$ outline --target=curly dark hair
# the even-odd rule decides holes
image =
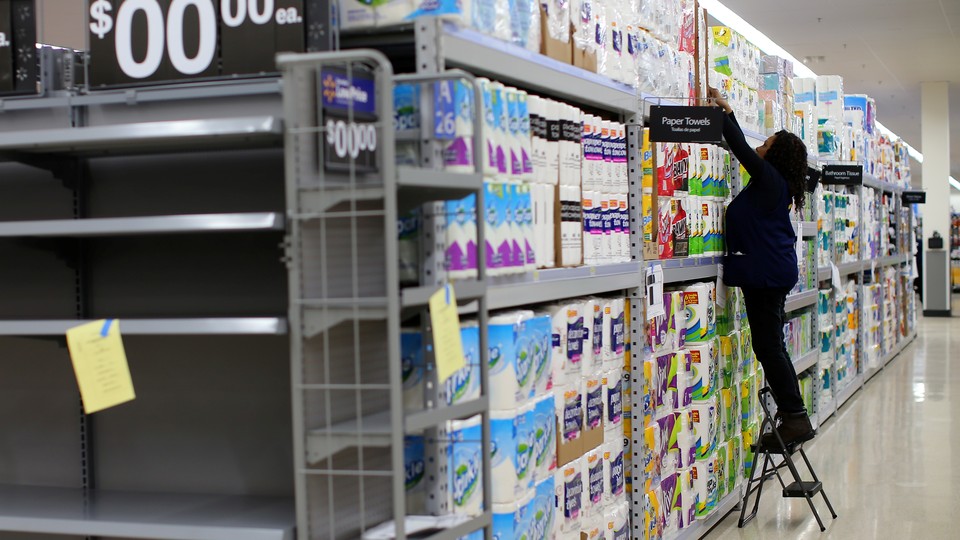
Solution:
[[[764,158],[786,179],[795,211],[803,208],[805,201],[805,193],[807,169],[807,149],[803,141],[796,135],[784,129],[776,133],[776,137],[766,153]]]

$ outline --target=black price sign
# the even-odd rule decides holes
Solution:
[[[89,77],[91,86],[109,86],[247,75],[276,72],[274,55],[279,52],[302,52],[304,48],[304,0],[90,0],[88,16],[90,55]]]
[[[356,172],[377,172],[378,128],[376,124],[378,116],[375,78],[369,70],[354,66],[349,75],[345,69],[325,68],[319,73],[318,87],[320,98],[321,124],[324,128],[320,143],[325,169],[332,171],[348,171],[352,165]]]
[[[863,169],[862,165],[838,165],[824,165],[822,171],[821,183],[828,185],[862,185],[863,181]]]
[[[917,190],[913,190],[911,191],[904,191],[902,194],[902,202],[908,204],[925,204],[926,200],[926,192]]]
[[[35,0],[0,0],[0,94],[14,94],[33,93],[37,91],[38,76],[36,38]]]
[[[652,106],[650,116],[650,140],[656,142],[703,143],[719,143],[722,139],[724,112],[718,107],[676,106]]]

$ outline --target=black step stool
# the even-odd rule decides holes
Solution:
[[[783,497],[796,498],[802,497],[806,499],[820,527],[822,533],[826,529],[812,500],[817,493],[821,494],[835,520],[837,516],[813,468],[802,447],[802,443],[786,445],[775,428],[774,414],[770,412],[775,405],[772,396],[772,392],[767,386],[758,391],[759,400],[765,416],[760,432],[772,431],[775,440],[769,446],[761,446],[759,439],[753,444],[754,458],[741,507],[741,514],[738,526],[742,528],[757,515],[761,495],[764,482],[775,474],[783,489]],[[800,453],[813,479],[812,481],[803,481],[791,457],[796,451]],[[751,513],[746,515],[749,499],[754,483],[757,483],[757,492]],[[794,480],[791,484],[786,484],[780,472],[783,467],[788,468]],[[763,463],[762,473],[759,478],[754,479],[758,462],[762,457]],[[783,460],[781,464],[775,464],[773,456],[782,456]]]

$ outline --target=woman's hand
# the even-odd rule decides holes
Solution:
[[[712,99],[716,105],[721,107],[728,114],[733,112],[732,109],[726,99],[723,98],[721,94],[717,89],[712,87],[708,87],[708,98]]]

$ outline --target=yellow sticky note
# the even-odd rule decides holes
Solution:
[[[465,362],[461,338],[461,330],[454,288],[447,284],[432,295],[429,301],[429,307],[434,345],[434,354],[439,382],[443,382],[456,372],[465,367]]]
[[[112,319],[91,322],[69,329],[66,334],[67,342],[83,402],[85,413],[90,414],[135,399],[135,394],[127,360],[120,333],[119,322]]]

